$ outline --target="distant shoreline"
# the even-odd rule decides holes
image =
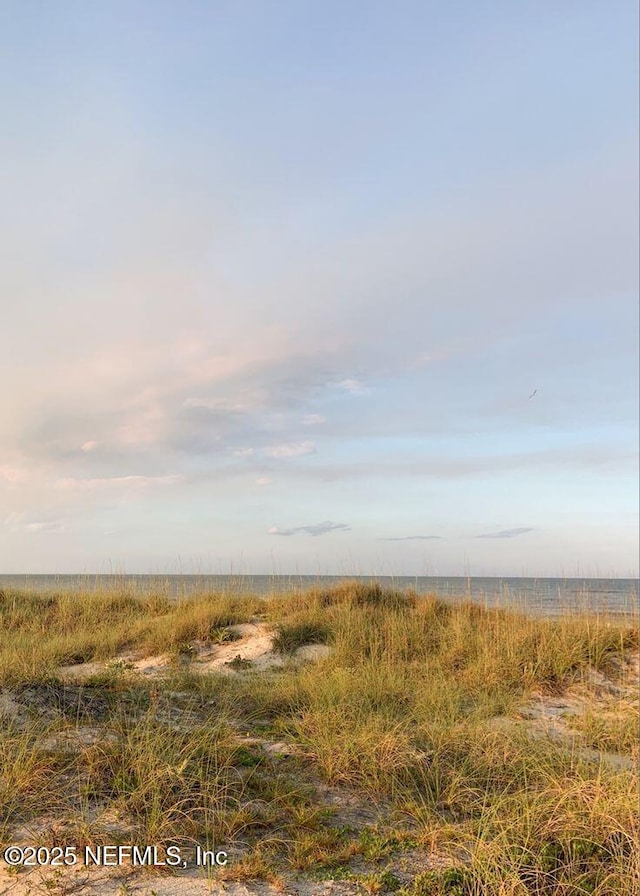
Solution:
[[[446,577],[442,576],[322,575],[281,574],[261,575],[239,574],[148,574],[114,573],[54,574],[0,574],[0,588],[46,592],[64,590],[75,592],[122,590],[147,594],[152,591],[171,598],[191,598],[207,592],[250,593],[262,596],[278,593],[329,587],[348,581],[370,584],[374,582],[401,590],[433,595],[446,600],[466,599],[488,606],[508,607],[544,615],[556,615],[562,612],[584,611],[634,615],[638,612],[638,579],[630,578],[543,577]]]
[[[476,580],[499,581],[580,582],[640,582],[639,576],[514,576],[460,575],[456,576],[420,575],[392,575],[373,573],[350,574],[340,573],[300,573],[296,572],[278,573],[162,573],[116,572],[91,572],[67,572],[45,573],[23,572],[0,573],[0,579],[24,577],[43,578],[58,578],[62,577],[79,578],[183,578],[187,579],[218,578],[244,579],[249,578],[262,579],[310,579],[327,580],[331,579],[350,580],[390,580],[407,579],[430,580],[457,580],[461,581]]]

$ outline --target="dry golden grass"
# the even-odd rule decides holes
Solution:
[[[615,680],[623,656],[638,649],[639,629],[633,622],[578,614],[548,619],[347,583],[333,589],[260,598],[208,595],[181,602],[129,594],[35,596],[13,592],[0,596],[0,686],[21,702],[25,715],[0,728],[0,829],[4,838],[26,826],[37,830],[40,816],[58,818],[62,832],[98,842],[113,833],[103,820],[117,818],[128,842],[230,842],[242,857],[226,875],[271,878],[292,870],[356,877],[367,892],[385,892],[401,886],[387,865],[395,851],[436,848],[450,854],[448,870],[419,871],[404,886],[404,894],[527,896],[631,896],[638,872],[637,778],[632,769],[613,770],[557,743],[531,737],[515,723],[518,705],[533,692],[559,694],[594,668]],[[315,664],[286,663],[282,670],[222,676],[175,671],[171,677],[143,680],[116,660],[123,650],[145,653],[186,650],[195,642],[225,643],[227,627],[257,615],[269,621],[285,658],[303,643],[327,642],[332,652]],[[371,831],[340,829],[317,801],[320,783],[353,795],[365,807],[384,803],[391,832],[373,852]],[[635,756],[637,719],[627,703],[607,719],[589,712],[572,723],[588,747]],[[57,668],[70,662],[115,660],[95,678],[75,685],[56,680]],[[267,753],[263,746],[283,739],[298,751],[285,761]],[[369,869],[349,870],[356,859]],[[495,727],[497,717],[507,717],[507,724]]]

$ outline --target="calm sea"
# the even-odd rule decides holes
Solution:
[[[587,609],[598,612],[633,614],[639,613],[638,592],[638,579],[434,577],[348,576],[349,580],[367,582],[378,581],[384,586],[406,589],[410,588],[421,594],[434,594],[453,601],[468,599],[489,606],[514,607],[531,612],[553,615],[563,612]],[[125,590],[140,594],[157,593],[180,599],[202,592],[251,593],[264,595],[289,590],[301,590],[331,585],[345,580],[345,576],[156,575],[0,575],[0,589],[15,588],[43,593],[52,591]]]

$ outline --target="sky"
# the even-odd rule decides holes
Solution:
[[[2,112],[0,319],[0,573],[207,573],[555,576],[638,576],[638,13],[635,0],[569,3],[437,2],[110,0],[101,3],[6,0],[0,6],[0,101]]]

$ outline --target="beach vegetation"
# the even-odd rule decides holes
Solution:
[[[628,896],[639,878],[637,665],[639,634],[635,619],[571,612],[549,619],[510,610],[357,584],[268,596],[209,594],[176,601],[134,593],[70,595],[3,592],[0,605],[0,839],[47,843],[180,843],[186,850],[198,843],[223,843],[233,858],[228,867],[211,872],[222,879],[287,881],[292,876],[341,878],[366,892],[463,896],[564,896],[570,893]],[[243,652],[252,629],[265,641],[277,663]],[[313,662],[297,663],[294,652],[310,643],[328,646]]]

